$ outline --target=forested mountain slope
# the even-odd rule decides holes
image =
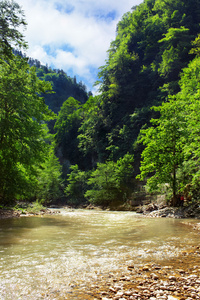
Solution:
[[[76,76],[73,78],[69,76],[61,69],[53,69],[49,67],[42,65],[40,61],[36,59],[31,58],[27,58],[28,62],[31,67],[36,67],[36,72],[38,77],[42,80],[49,81],[52,85],[53,93],[49,94],[44,94],[45,102],[52,111],[58,114],[63,103],[65,101],[70,97],[73,97],[82,103],[86,102],[91,94],[91,92],[87,92],[87,88],[81,81],[77,82]],[[15,49],[13,52],[16,55],[18,55],[23,58],[27,57],[20,51]]]
[[[43,96],[45,97],[45,102],[49,107],[51,109],[56,113],[58,113],[64,101],[68,99],[69,97],[73,97],[82,103],[84,103],[87,101],[88,97],[86,86],[81,82],[78,83],[76,80],[76,77],[72,78],[68,76],[67,75],[63,70],[52,70],[48,68],[44,67],[39,67],[41,68],[37,69],[37,74],[40,79],[51,82],[53,89],[54,93]]]
[[[173,95],[179,91],[179,86],[178,84],[180,71],[195,57],[189,53],[192,46],[191,43],[197,36],[200,31],[200,2],[197,0],[147,0],[123,16],[117,27],[117,34],[116,39],[112,42],[108,51],[108,58],[105,65],[101,69],[99,75],[103,100],[102,110],[109,117],[110,123],[109,133],[117,145],[121,144],[120,131],[127,125],[127,129],[128,139],[132,136],[132,142],[137,137],[138,131],[143,124],[147,122],[148,115],[147,111],[150,106],[159,104],[166,100],[169,95]],[[129,151],[132,149],[128,148],[125,150]]]
[[[167,100],[167,97],[177,93],[180,89],[178,84],[180,71],[194,58],[194,55],[189,53],[192,46],[191,42],[196,38],[200,30],[200,4],[198,0],[185,1],[177,0],[168,0],[164,1],[156,0],[147,0],[123,16],[117,27],[117,32],[116,39],[112,42],[108,51],[108,58],[105,65],[100,68],[98,85],[100,83],[100,95],[91,101],[90,99],[84,109],[84,114],[79,131],[79,147],[85,154],[90,155],[92,160],[103,162],[111,155],[115,160],[122,156],[128,151],[132,153],[135,151],[134,145],[140,130],[145,123],[149,124],[150,117],[156,114],[149,109],[153,105],[158,105]]]
[[[111,44],[108,50],[108,58],[105,65],[100,68],[99,77],[100,95],[89,99],[85,104],[74,108],[73,117],[75,112],[79,121],[77,132],[77,143],[80,157],[80,152],[91,161],[86,165],[91,168],[97,166],[98,172],[92,175],[96,180],[89,179],[88,183],[92,186],[94,190],[98,191],[98,185],[105,188],[106,183],[98,182],[99,178],[108,172],[110,176],[114,176],[114,169],[105,171],[109,165],[109,161],[117,162],[125,157],[127,152],[131,153],[135,159],[131,163],[135,170],[135,174],[139,173],[140,156],[144,146],[137,143],[139,133],[143,126],[149,126],[151,117],[157,118],[160,114],[160,109],[151,110],[152,105],[158,106],[169,101],[170,97],[174,96],[181,91],[182,87],[179,83],[181,73],[195,57],[195,51],[190,51],[195,46],[191,43],[197,38],[200,31],[200,4],[198,0],[146,0],[141,4],[135,7],[129,12],[123,16],[117,27],[116,38]],[[62,143],[62,136],[61,123],[57,122],[56,128],[59,139],[55,142],[62,147],[62,152],[66,154],[65,147]],[[77,169],[72,169],[71,182],[80,177]],[[91,201],[95,199],[94,191],[86,194]],[[180,165],[175,163],[175,173]],[[171,168],[167,171],[171,179]],[[70,160],[70,155],[66,155],[66,159]],[[113,191],[113,182],[109,186]],[[176,185],[176,192],[181,188]],[[149,174],[146,169],[145,175]],[[63,137],[67,136],[65,131]],[[76,161],[75,156],[72,161]],[[132,181],[132,189],[134,185]]]

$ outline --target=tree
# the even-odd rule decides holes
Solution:
[[[198,58],[200,55],[200,34],[196,37],[195,41],[192,42],[193,47],[190,52],[191,54],[195,54]]]
[[[179,90],[178,80],[179,74],[182,68],[187,66],[190,58],[188,55],[188,53],[191,48],[191,35],[188,28],[180,27],[182,28],[169,28],[168,32],[164,35],[165,37],[158,42],[162,44],[161,48],[162,50],[162,60],[159,67],[158,71],[161,76],[165,79],[164,89],[168,91],[168,94],[173,94],[178,92]]]
[[[200,178],[200,167],[199,169],[200,161],[200,152],[199,148],[200,138],[200,130],[199,126],[200,122],[200,63],[199,51],[195,51],[197,55],[195,59],[190,62],[187,68],[183,69],[180,82],[181,92],[177,96],[177,100],[184,103],[184,109],[185,117],[187,121],[188,139],[188,143],[184,146],[185,160],[184,165],[185,169],[182,175],[182,181],[183,179],[182,188],[183,191],[188,189],[188,186],[190,186],[190,195],[199,200],[200,198],[199,190]],[[198,41],[198,39],[195,40]]]
[[[108,145],[107,133],[109,132],[109,116],[104,114],[104,110],[102,106],[101,97],[97,96],[93,97],[91,96],[88,100],[83,106],[83,112],[82,110],[83,116],[82,121],[78,131],[79,133],[78,137],[79,143],[79,148],[86,158],[88,155],[90,158],[90,164],[93,168],[97,162],[101,162],[105,161],[106,157],[105,150]]]
[[[85,204],[87,200],[86,199],[84,196],[85,193],[88,187],[87,182],[89,176],[89,172],[81,171],[78,166],[77,163],[76,165],[72,165],[70,168],[70,174],[68,174],[67,183],[67,185],[65,189],[65,192],[68,197],[68,203],[71,204],[76,205]]]
[[[98,85],[100,83],[101,101],[101,114],[104,120],[110,120],[106,129],[106,136],[105,143],[101,143],[101,155],[105,162],[110,136],[113,140],[113,145],[118,146],[120,145],[118,153],[121,153],[122,146],[125,153],[134,151],[132,146],[136,141],[138,132],[155,114],[154,110],[149,110],[139,124],[133,124],[130,120],[130,116],[134,116],[144,109],[152,106],[159,105],[168,99],[168,95],[173,95],[178,92],[180,88],[178,83],[181,69],[187,66],[194,56],[189,54],[191,47],[191,42],[199,32],[199,21],[200,17],[199,0],[146,0],[130,12],[125,14],[117,26],[116,39],[112,41],[108,50],[108,57],[105,65],[100,68]],[[133,130],[132,138],[126,139],[132,143],[122,143],[122,129],[126,128],[126,134]],[[85,145],[90,140],[86,138]],[[136,151],[134,155],[136,158]]]
[[[169,184],[173,194],[173,205],[176,205],[177,201],[177,196],[179,188],[180,188],[177,176],[177,171],[183,166],[184,158],[184,147],[188,139],[188,135],[185,116],[183,112],[184,110],[184,103],[179,102],[172,98],[167,103],[163,103],[160,107],[153,107],[154,110],[160,112],[160,117],[157,119],[152,119],[151,122],[154,126],[142,130],[139,138],[139,142],[142,142],[145,147],[141,156],[142,159],[140,168],[141,174],[137,177],[143,180],[147,178],[147,184],[150,191],[157,191],[160,184]]]
[[[31,179],[34,177],[35,173],[33,166],[38,163],[43,161],[46,152],[50,146],[45,142],[46,136],[46,131],[42,122],[52,119],[54,115],[45,104],[43,98],[39,95],[51,91],[51,85],[38,79],[34,68],[30,68],[26,60],[18,56],[13,56],[5,60],[0,59],[0,166],[1,170],[0,179],[0,198],[6,202],[28,192]]]
[[[23,26],[25,28],[26,24],[23,11],[20,7],[15,1],[4,0],[0,2],[0,56],[3,57],[7,57],[12,55],[12,49],[13,47],[26,48],[27,46],[26,42],[24,40],[23,36],[19,30],[17,29]]]
[[[63,189],[63,181],[61,177],[61,165],[60,165],[57,157],[56,156],[55,157],[53,144],[52,144],[50,149],[49,149],[44,161],[44,162],[40,163],[36,169],[37,171],[37,184],[34,192],[33,195],[40,203],[45,203],[47,204],[55,201],[62,198],[64,194]]]
[[[76,100],[72,97],[69,97],[63,104],[60,111],[56,122],[54,128],[56,132],[55,137],[57,152],[62,153],[59,155],[61,159],[68,160],[72,164],[79,161],[79,157],[80,155],[78,147],[78,138],[77,140],[78,132],[78,128],[80,127],[81,117],[81,106],[80,102]]]
[[[129,188],[130,181],[133,174],[133,155],[127,154],[122,158],[121,158],[116,162],[111,161],[107,161],[104,163],[98,163],[96,169],[91,174],[88,180],[88,184],[91,188],[86,191],[85,196],[90,202],[94,204],[106,206],[111,205],[115,205],[119,203],[123,203],[127,200],[130,191]]]
[[[141,134],[139,140],[145,147],[142,153],[141,173],[138,177],[143,180],[147,177],[147,184],[152,192],[158,189],[159,184],[169,184],[173,194],[173,204],[176,205],[178,193],[187,191],[190,185],[190,193],[194,190],[196,194],[197,187],[199,187],[200,170],[199,166],[200,160],[199,142],[200,142],[199,134],[200,130],[199,128],[200,96],[200,61],[198,47],[198,37],[195,41],[196,48],[194,51],[197,55],[180,74],[181,79],[179,80],[180,92],[173,97],[169,97],[169,101],[158,107],[152,108],[160,113],[159,119],[151,119],[153,126],[149,128],[141,130]]]

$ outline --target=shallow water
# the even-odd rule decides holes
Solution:
[[[84,299],[79,297],[78,291],[86,289],[88,285],[92,284],[102,276],[123,269],[126,264],[140,264],[147,261],[151,261],[159,263],[178,256],[181,251],[190,249],[193,245],[199,245],[199,233],[185,224],[189,221],[195,224],[196,220],[187,220],[164,218],[153,219],[140,217],[132,212],[110,212],[78,210],[74,211],[62,211],[60,215],[31,217],[27,218],[0,220],[0,300],[19,299]]]

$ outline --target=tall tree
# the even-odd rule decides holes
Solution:
[[[62,162],[63,161],[68,160],[69,164],[73,164],[80,161],[79,159],[78,138],[77,140],[78,130],[79,126],[80,128],[81,116],[81,103],[72,97],[69,97],[63,104],[60,111],[56,122],[54,127],[56,131],[55,137],[57,152]]]
[[[161,107],[154,107],[154,110],[160,112],[160,118],[150,120],[153,126],[149,128],[141,130],[141,135],[139,141],[142,142],[145,147],[142,154],[141,168],[140,166],[141,173],[138,177],[143,180],[147,177],[147,184],[151,191],[157,191],[160,184],[169,184],[170,187],[173,193],[173,205],[176,205],[179,186],[178,184],[177,173],[178,169],[181,168],[184,161],[184,153],[183,149],[187,139],[186,120],[181,105],[173,99],[167,103],[163,103]]]
[[[12,50],[12,46],[27,47],[22,35],[19,30],[21,27],[26,25],[23,12],[18,4],[14,1],[1,1],[0,6],[0,167],[1,171],[0,176],[0,198],[1,202],[7,202],[11,201],[15,198],[30,195],[32,189],[36,180],[36,174],[34,166],[43,161],[49,146],[45,141],[46,137],[46,130],[43,123],[55,117],[45,104],[43,99],[40,95],[51,91],[51,84],[39,80],[36,75],[35,68],[30,68],[26,59],[19,56],[14,56]]]
[[[147,179],[147,183],[151,191],[158,189],[159,184],[169,184],[173,194],[173,204],[176,205],[177,201],[177,193],[184,192],[189,184],[191,192],[197,187],[199,188],[199,180],[200,172],[199,165],[200,159],[199,142],[200,130],[199,126],[200,104],[200,60],[198,48],[198,37],[195,41],[196,48],[192,52],[198,55],[190,62],[187,68],[184,68],[181,74],[181,79],[179,83],[181,91],[174,96],[169,98],[169,101],[158,107],[154,107],[155,110],[160,112],[160,118],[151,120],[153,125],[149,128],[141,130],[140,142],[146,147],[142,153],[141,173],[138,177],[141,179]]]
[[[49,144],[45,142],[46,136],[46,131],[42,122],[50,120],[54,116],[45,104],[43,99],[39,95],[46,92],[51,91],[51,85],[38,79],[34,68],[30,68],[26,60],[13,56],[12,59],[0,60],[0,166],[1,170],[0,181],[0,197],[5,200],[14,198],[25,190],[31,175],[27,174],[34,174],[33,165],[38,162],[42,161]]]
[[[90,157],[90,166],[94,167],[97,162],[103,162],[107,157],[105,150],[108,145],[107,133],[109,132],[109,115],[105,115],[105,112],[102,106],[102,101],[101,96],[97,96],[93,97],[91,96],[88,100],[83,106],[83,117],[79,131],[78,139],[79,141],[79,147],[83,154]]]
[[[25,43],[23,35],[19,30],[19,28],[23,26],[24,27],[26,26],[26,22],[25,19],[24,14],[21,8],[15,1],[11,0],[4,0],[0,2],[0,56],[3,57],[11,56],[13,47],[26,48],[27,46],[26,41]]]

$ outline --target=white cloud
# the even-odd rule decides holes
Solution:
[[[23,7],[28,25],[25,34],[25,39],[29,45],[28,55],[39,60],[44,64],[48,63],[56,68],[61,68],[68,73],[70,70],[71,74],[78,75],[90,89],[96,78],[94,74],[95,69],[98,74],[98,67],[104,65],[106,57],[106,52],[110,46],[110,42],[115,38],[116,25],[124,13],[131,10],[131,7],[142,2],[142,0],[99,0],[97,1],[91,0],[15,0]]]

